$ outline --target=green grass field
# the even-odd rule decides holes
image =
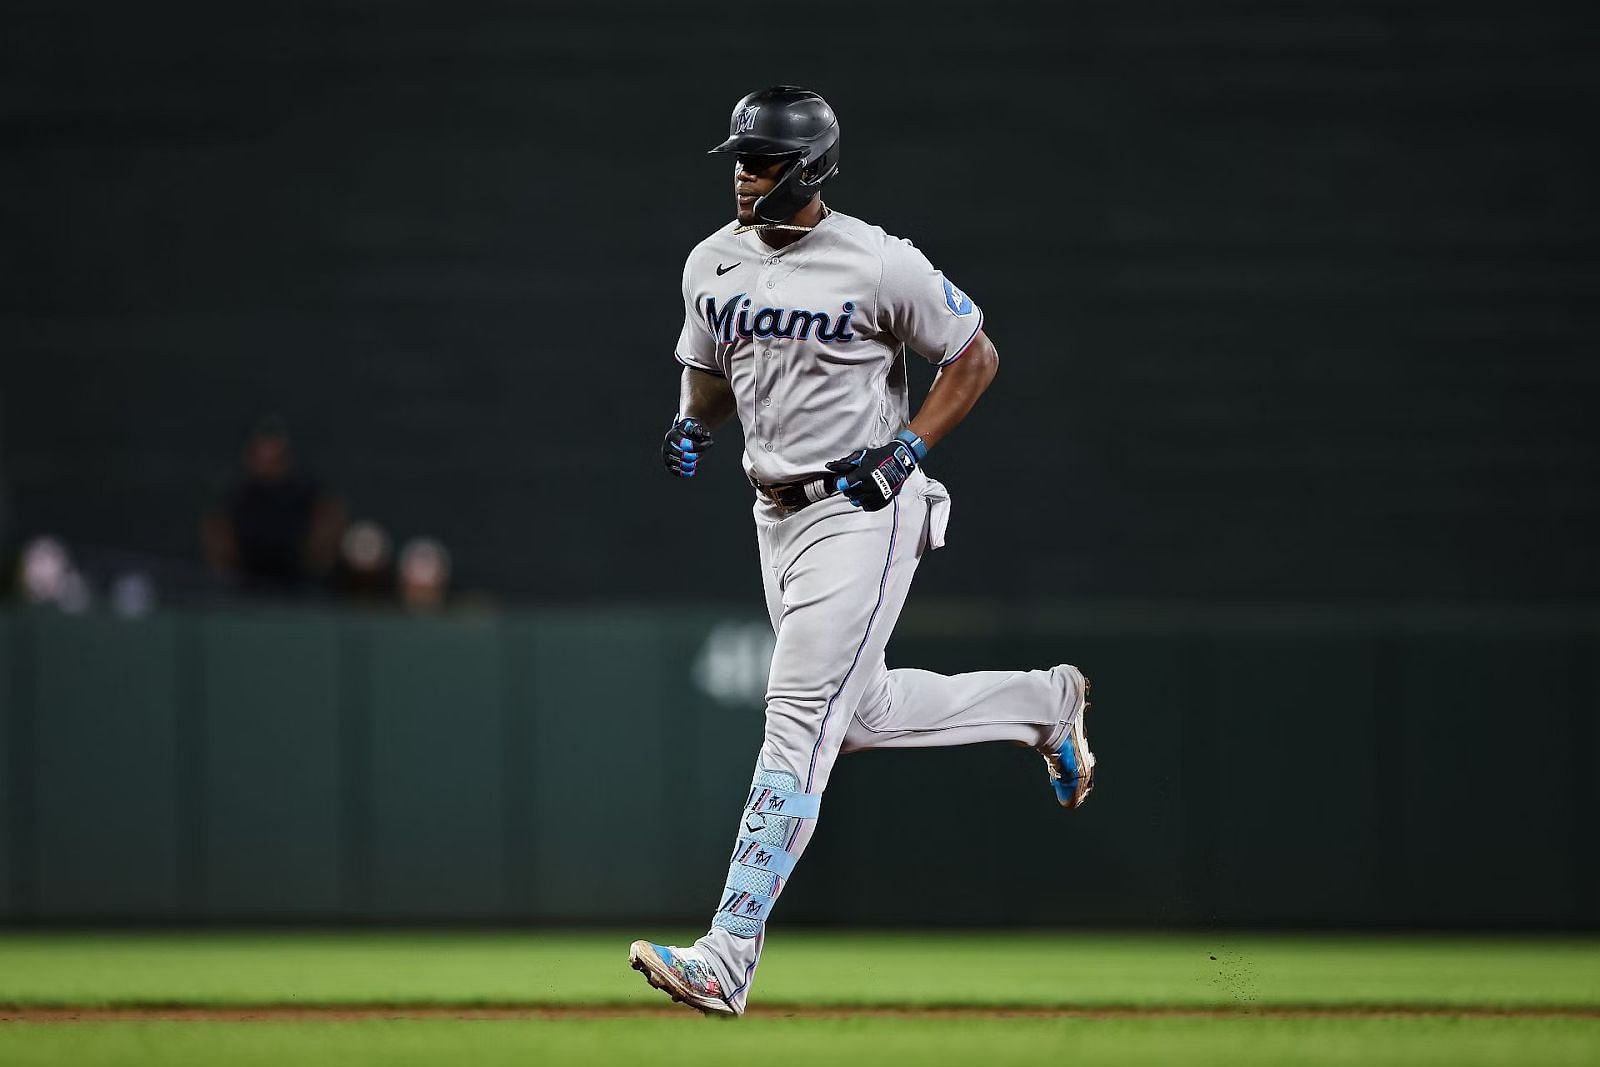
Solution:
[[[1113,1064],[1600,1064],[1600,941],[1585,939],[1107,935],[1070,933],[894,934],[779,931],[772,941],[747,1018],[731,1023],[666,1006],[624,962],[629,933],[489,932],[256,932],[245,934],[0,933],[0,1064],[358,1064],[724,1063],[1032,1064],[1051,1059]],[[545,1010],[490,1018],[402,1018],[403,1013],[489,1007]],[[268,1006],[304,1011],[240,1018]],[[49,1011],[88,1013],[67,1022]]]

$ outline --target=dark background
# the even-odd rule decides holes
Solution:
[[[654,453],[674,407],[681,260],[695,241],[730,217],[727,165],[702,153],[722,136],[730,104],[751,87],[787,80],[818,88],[842,116],[844,167],[828,201],[916,242],[985,308],[1003,371],[975,414],[930,463],[955,494],[954,549],[919,578],[920,595],[1236,598],[1564,598],[1599,593],[1600,216],[1592,167],[1600,65],[1583,4],[1130,2],[1053,5],[672,4],[348,3],[170,8],[55,1],[8,3],[0,43],[1,218],[0,463],[6,543],[49,532],[72,544],[197,560],[196,518],[231,473],[244,431],[263,410],[284,414],[308,463],[362,515],[448,544],[462,585],[505,597],[629,601],[681,595],[747,598],[755,559],[734,446],[690,486],[665,478]],[[666,565],[661,532],[692,537],[694,566]]]
[[[994,388],[929,465],[955,495],[950,547],[926,561],[889,658],[938,671],[1080,662],[1096,680],[1095,743],[1103,774],[1091,807],[1064,820],[1031,754],[1003,746],[845,759],[782,921],[1592,928],[1600,923],[1600,612],[1600,360],[1600,217],[1594,167],[1600,52],[1582,4],[1131,1],[1066,5],[341,3],[174,8],[34,0],[5,6],[0,43],[0,555],[46,532],[63,538],[96,587],[88,610],[0,609],[0,920],[700,920],[711,905],[759,733],[765,630],[735,428],[692,484],[660,471],[658,444],[675,407],[682,257],[731,215],[728,163],[704,156],[744,91],[780,81],[814,86],[842,116],[844,167],[828,201],[914,241],[983,307],[1003,364]],[[325,600],[288,606],[231,598],[200,562],[197,521],[236,471],[242,438],[264,411],[286,417],[304,460],[361,516],[450,547],[467,604],[425,617]],[[105,578],[126,567],[155,577],[158,610],[127,619],[108,606]]]

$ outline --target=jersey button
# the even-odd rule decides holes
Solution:
[[[763,445],[764,449],[768,452],[772,452],[774,447],[769,441]]]
[[[770,407],[772,402],[770,397],[763,397],[760,404],[764,407]]]

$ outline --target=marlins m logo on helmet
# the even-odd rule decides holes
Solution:
[[[751,105],[742,109],[734,125],[733,134],[748,133],[754,126],[756,117],[760,110],[760,105]]]

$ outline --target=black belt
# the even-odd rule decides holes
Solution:
[[[763,499],[782,510],[792,512],[800,510],[835,493],[835,476],[819,475],[813,478],[788,483],[766,484],[750,479],[751,483]]]

